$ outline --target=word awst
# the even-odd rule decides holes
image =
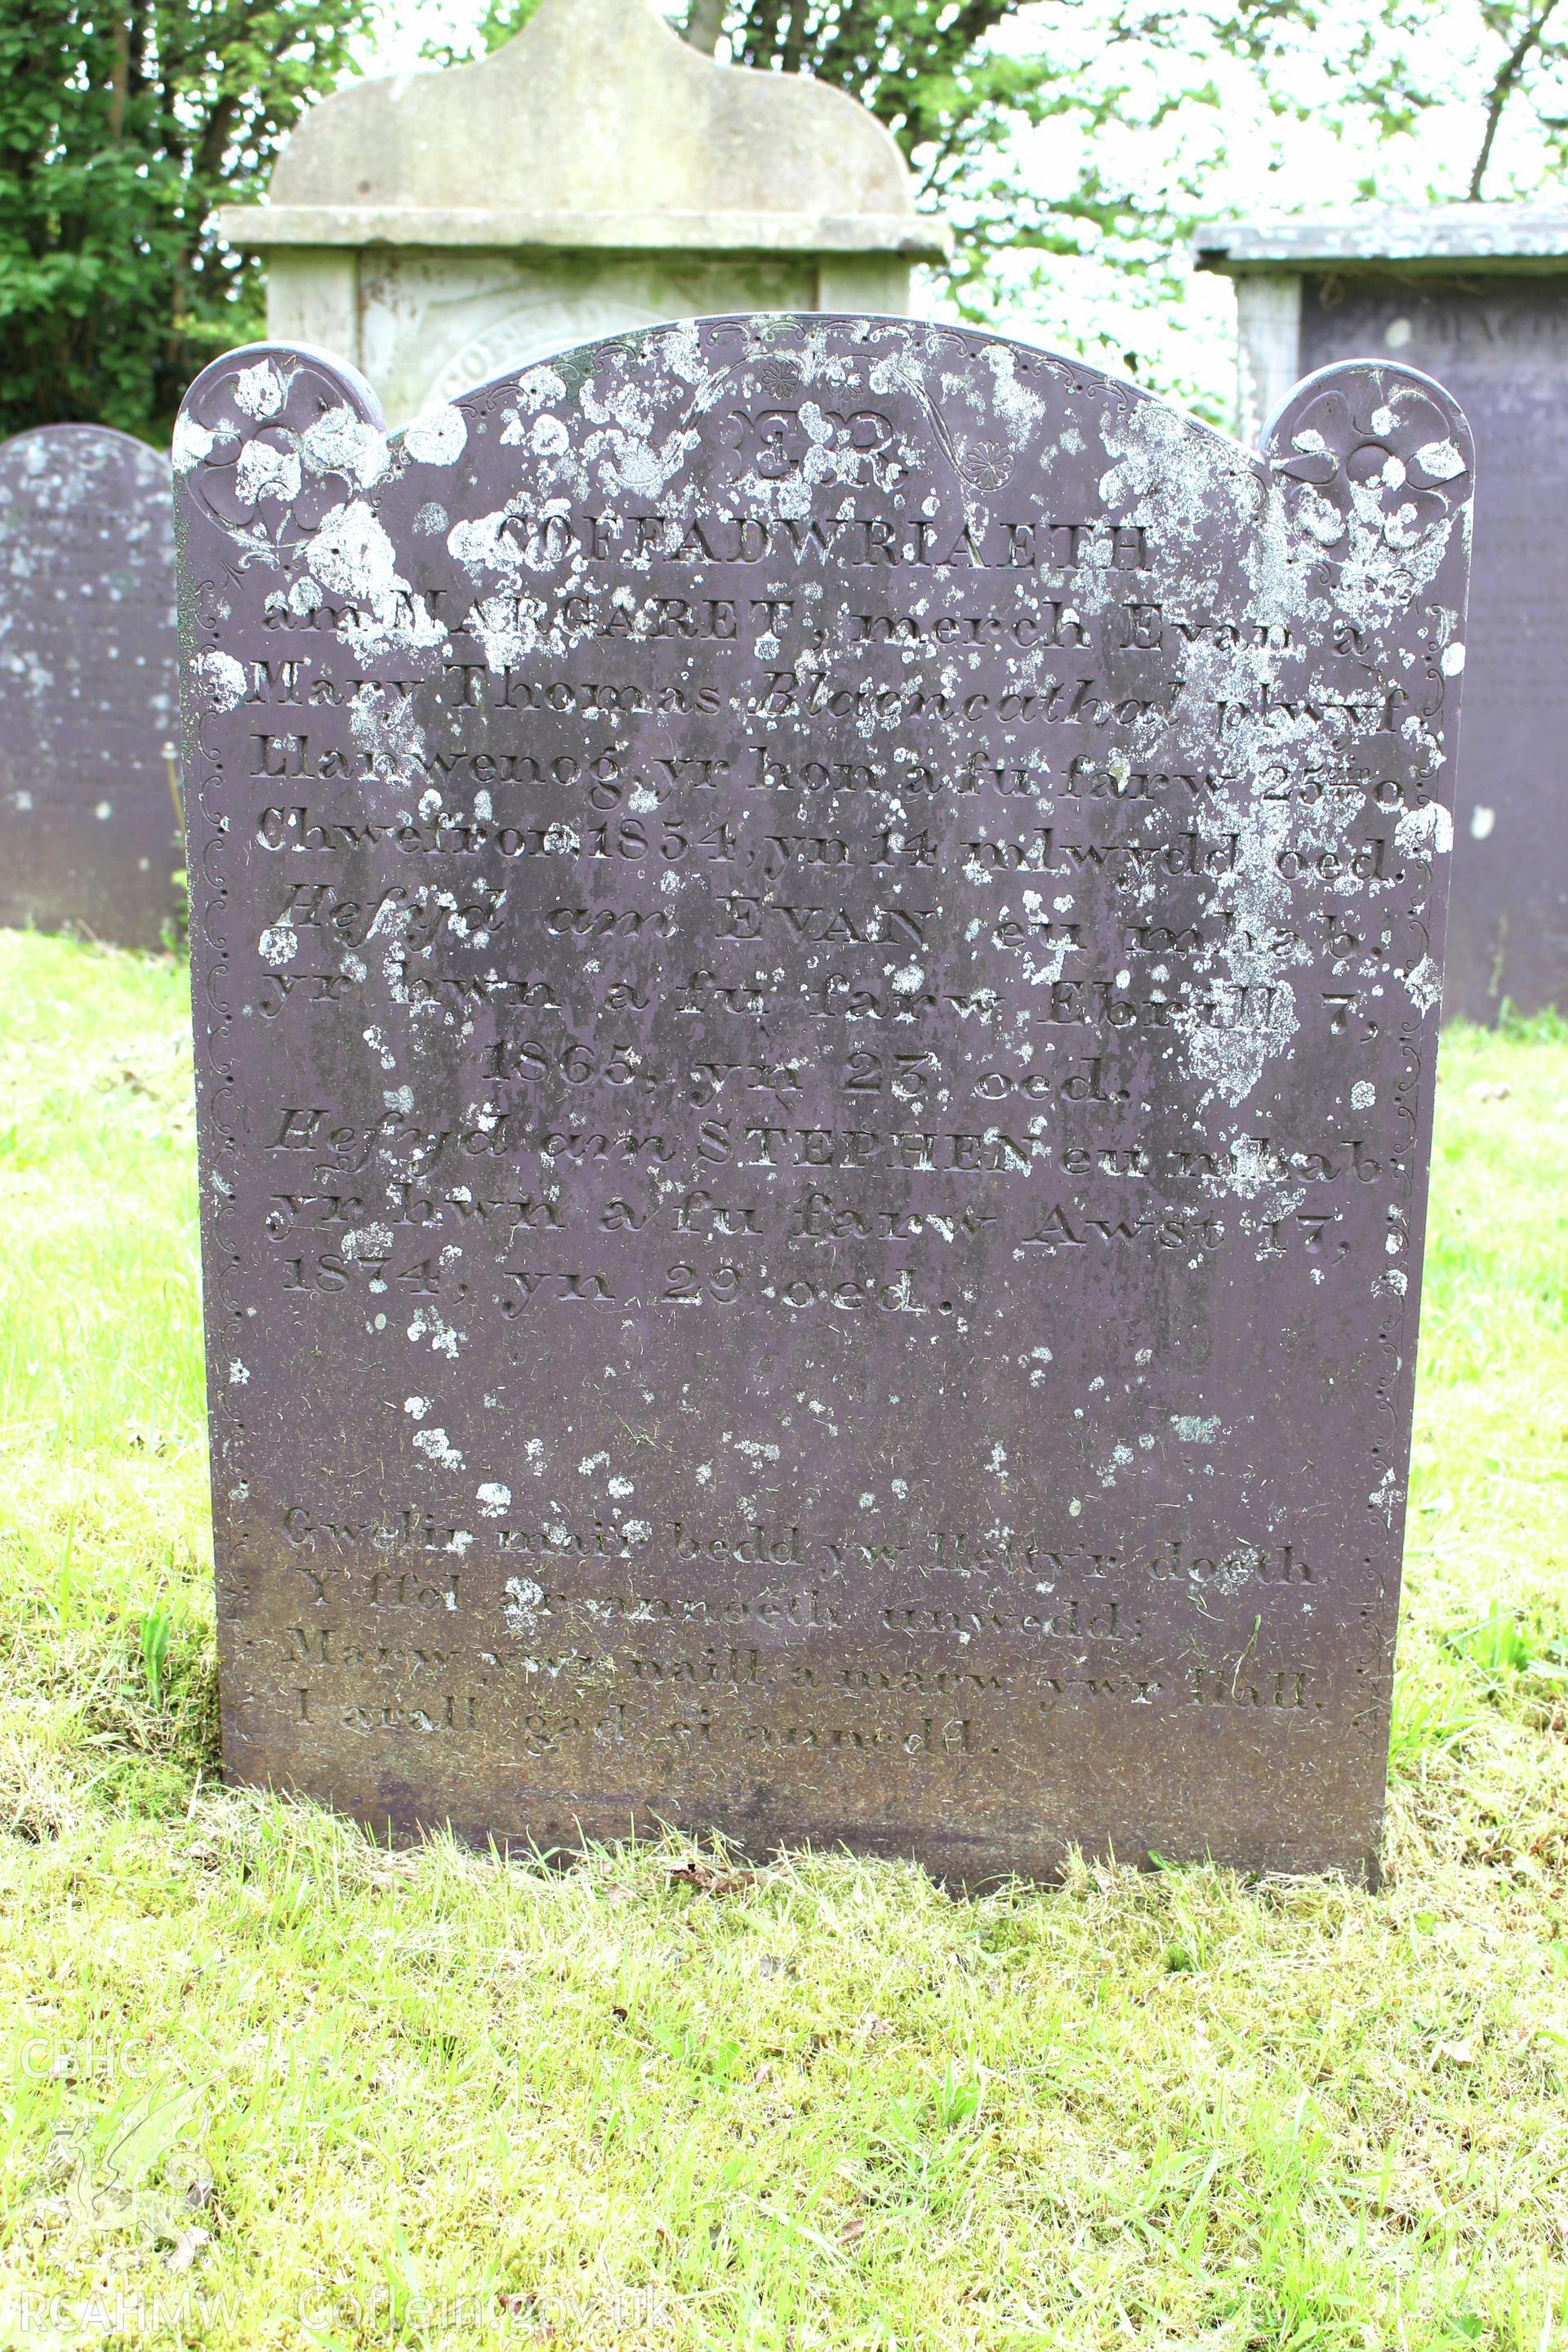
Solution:
[[[1226,1231],[1222,1221],[1207,1214],[1177,1209],[1151,1210],[1136,1217],[1099,1218],[1083,1215],[1074,1203],[1072,1216],[1058,1202],[1039,1221],[1036,1232],[1025,1236],[1021,1246],[1046,1250],[1106,1248],[1139,1244],[1158,1249],[1213,1251],[1220,1246]]]

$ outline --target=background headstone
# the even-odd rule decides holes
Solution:
[[[1489,204],[1205,227],[1196,239],[1200,265],[1234,276],[1238,307],[1240,431],[1251,441],[1300,373],[1345,359],[1387,355],[1436,376],[1462,404],[1476,432],[1479,477],[1466,695],[1468,720],[1458,774],[1458,833],[1445,1002],[1447,1014],[1491,1022],[1506,999],[1525,1013],[1568,1006],[1568,686],[1557,646],[1568,602],[1568,213]]]
[[[0,926],[68,929],[122,946],[158,947],[182,916],[184,899],[174,878],[183,866],[176,761],[176,642],[171,483],[168,457],[120,432],[68,424],[32,430],[0,446]]]
[[[1068,1843],[1292,1868],[1370,1865],[1380,1820],[1408,1443],[1468,532],[1469,436],[1447,394],[1398,367],[1328,371],[1289,404],[1266,459],[1079,364],[973,334],[884,321],[711,321],[622,338],[471,394],[388,446],[366,385],[314,356],[256,348],[206,372],[176,436],[224,1727],[230,1772],[309,1790],[374,1821],[562,1843],[658,1819],[916,1855],[955,1877],[1054,1866]]]
[[[268,256],[268,334],[342,354],[365,373],[395,425],[487,379],[575,343],[664,320],[738,310],[908,311],[912,262],[942,258],[949,244],[942,224],[916,212],[911,180],[894,141],[869,112],[846,95],[809,79],[723,67],[678,38],[646,0],[547,0],[521,34],[481,63],[353,85],[310,110],[278,159],[266,206],[224,208],[218,219],[231,243]]]

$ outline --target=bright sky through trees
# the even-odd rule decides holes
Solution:
[[[1192,225],[1205,215],[1346,206],[1361,199],[1501,198],[1559,189],[1568,150],[1568,0],[658,0],[693,44],[761,66],[808,69],[869,103],[906,149],[928,208],[942,210],[958,231],[956,263],[918,289],[920,308],[1062,345],[1227,421],[1233,373],[1232,295],[1224,282],[1192,276],[1184,257]],[[261,331],[258,257],[224,252],[210,224],[216,205],[261,194],[277,147],[302,110],[351,69],[406,71],[479,52],[525,22],[539,0],[143,0],[117,9],[66,0],[42,10],[0,5],[0,418],[5,431],[64,418],[96,419],[161,436],[184,384],[209,354]]]
[[[1223,280],[1189,277],[1184,255],[1186,223],[1209,215],[1340,208],[1361,201],[1455,201],[1468,195],[1484,152],[1483,196],[1554,195],[1563,182],[1568,73],[1554,44],[1568,49],[1568,0],[1203,0],[1175,7],[1122,0],[1037,0],[1009,13],[990,37],[991,47],[1012,60],[1049,58],[1043,121],[1016,121],[1005,145],[941,191],[961,227],[986,214],[994,230],[1031,201],[1046,205],[1045,236],[1066,250],[988,251],[986,283],[958,289],[966,311],[1047,341],[1064,343],[1195,404],[1217,421],[1228,416],[1232,377],[1232,295]],[[459,53],[478,47],[483,17],[512,19],[529,0],[466,0],[458,10],[423,0],[381,33],[365,60],[370,70],[416,69],[435,42]],[[755,35],[771,8],[731,0],[727,21]],[[953,315],[954,289],[931,286],[927,307]],[[806,16],[808,25],[854,0],[821,0]],[[688,0],[660,0],[674,23],[685,23]]]

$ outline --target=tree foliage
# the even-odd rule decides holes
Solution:
[[[1185,62],[1229,56],[1255,68],[1265,99],[1282,113],[1295,110],[1288,69],[1307,47],[1333,61],[1339,115],[1369,117],[1384,136],[1413,129],[1423,113],[1468,94],[1480,111],[1480,138],[1462,193],[1472,201],[1484,196],[1498,130],[1510,106],[1547,134],[1557,172],[1565,163],[1562,106],[1568,94],[1568,0],[1196,0],[1171,6],[1155,0],[688,0],[679,24],[689,42],[745,66],[815,75],[858,96],[889,128],[929,184],[958,179],[978,151],[994,147],[1016,123],[1085,106],[1106,121],[1128,90],[1052,89],[1064,77],[1060,36],[1088,30],[1096,49],[1112,58]],[[1180,70],[1167,95],[1201,96]],[[521,20],[539,1],[511,0]],[[1016,25],[1022,39],[996,41]]]
[[[1243,121],[1275,124],[1281,148],[1328,133],[1337,144],[1315,201],[1329,208],[1361,196],[1506,196],[1532,192],[1568,168],[1568,0],[656,0],[677,30],[707,53],[754,68],[814,75],[861,100],[900,143],[924,207],[943,212],[958,232],[945,297],[958,314],[983,321],[1024,309],[1077,343],[1141,371],[1129,315],[1169,319],[1181,308],[1184,236],[1194,217],[1238,204],[1273,210],[1272,159],[1237,177]],[[215,203],[260,194],[278,146],[306,104],[353,69],[357,37],[396,13],[397,0],[141,0],[97,10],[86,0],[0,0],[0,432],[50,419],[98,418],[152,434],[166,425],[186,381],[211,354],[258,328],[260,266],[222,248],[208,222]],[[488,0],[475,34],[436,61],[496,46],[522,28],[540,0]]]
[[[692,45],[742,66],[817,77],[861,100],[894,134],[912,169],[922,205],[946,214],[959,237],[947,292],[960,314],[984,320],[1037,272],[1060,281],[1064,266],[1089,255],[1119,274],[1134,299],[1154,309],[1176,298],[1185,232],[1217,205],[1241,118],[1273,125],[1286,145],[1295,131],[1326,130],[1342,142],[1340,166],[1321,192],[1325,209],[1375,195],[1447,198],[1515,194],[1563,173],[1568,152],[1568,0],[658,0]],[[521,27],[539,0],[489,0],[480,37],[490,47]],[[1433,164],[1423,184],[1408,184],[1415,156]],[[1259,210],[1274,208],[1267,177],[1250,198]]]
[[[333,86],[351,64],[349,43],[370,19],[375,0],[137,0],[130,6],[97,8],[88,0],[0,0],[0,433],[49,421],[99,420],[148,434],[165,429],[187,381],[212,354],[258,331],[260,281],[258,266],[220,251],[207,221],[215,203],[261,193],[276,147],[312,96]]]
[[[1044,195],[1033,185],[1016,135],[1061,118],[1079,137],[1127,119],[1132,105],[1129,73],[1142,56],[1156,50],[1189,58],[1201,45],[1199,32],[1258,47],[1253,22],[1301,12],[1301,0],[1196,0],[1195,6],[1147,6],[1130,0],[657,0],[689,42],[735,65],[819,79],[859,100],[892,132],[911,167],[922,205],[944,212],[959,234],[952,282],[962,310],[983,315],[992,296],[991,264],[998,253],[1078,251],[1079,226],[1110,228],[1125,199],[1094,160],[1086,160],[1072,189]],[[478,37],[489,49],[513,37],[535,13],[541,0],[488,0]],[[1078,51],[1086,46],[1127,64],[1129,75],[1085,75]]]
[[[1084,229],[1146,241],[1150,230],[1180,226],[1202,203],[1225,139],[1226,83],[1239,68],[1266,112],[1300,119],[1321,104],[1300,69],[1310,62],[1330,70],[1332,127],[1393,142],[1440,109],[1468,108],[1477,145],[1450,158],[1449,184],[1425,193],[1477,199],[1501,191],[1489,184],[1499,131],[1510,110],[1538,131],[1537,172],[1560,176],[1564,165],[1568,0],[689,0],[681,26],[689,41],[746,66],[814,75],[856,95],[889,128],[916,173],[924,202],[947,211],[960,229],[959,288],[979,296],[992,258],[1002,250],[1079,251]],[[1163,191],[1134,190],[1106,155],[1106,133],[1159,131],[1176,111],[1208,110],[1211,132]],[[1019,131],[1058,123],[1080,158],[1074,181],[1045,190],[1022,167]],[[1347,186],[1327,193],[1342,201],[1376,188]]]

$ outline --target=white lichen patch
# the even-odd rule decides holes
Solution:
[[[449,1440],[446,1429],[438,1425],[417,1428],[413,1438],[414,1446],[433,1462],[445,1468],[458,1469],[463,1466],[463,1457],[459,1450]]]
[[[407,455],[419,463],[449,467],[462,455],[468,441],[467,425],[460,408],[448,403],[422,414],[405,429],[402,445]]]
[[[187,411],[183,410],[176,421],[173,437],[172,460],[174,472],[182,475],[189,472],[208,458],[215,445],[215,435]]]
[[[347,605],[338,624],[340,636],[362,660],[394,650],[413,653],[439,646],[446,632],[400,572],[392,539],[372,506],[364,499],[353,499],[330,511],[308,544],[307,559],[311,574]]]
[[[423,1307],[416,1311],[406,1328],[406,1337],[412,1345],[428,1337],[433,1351],[456,1360],[467,1335],[446,1324],[437,1310]]]
[[[346,402],[327,409],[309,425],[300,437],[300,457],[307,474],[312,478],[346,477],[363,490],[374,487],[386,470],[388,450],[384,436]]]
[[[215,648],[195,656],[192,666],[198,691],[216,711],[225,712],[237,709],[247,698],[247,676],[243,666],[234,656]]]
[[[1102,1488],[1108,1489],[1114,1486],[1119,1473],[1135,1461],[1134,1451],[1123,1443],[1118,1443],[1112,1449],[1110,1457],[1100,1470],[1100,1482]]]
[[[723,1435],[723,1441],[756,1464],[775,1463],[780,1459],[781,1448],[777,1442],[745,1438],[733,1437],[727,1431]]]
[[[502,1612],[507,1630],[512,1634],[525,1637],[531,1636],[537,1626],[537,1613],[545,1598],[544,1588],[527,1577],[513,1577],[507,1580]]]
[[[1218,1415],[1172,1415],[1171,1425],[1179,1443],[1205,1445],[1213,1444],[1219,1435],[1222,1424]]]
[[[281,373],[269,361],[263,360],[237,373],[233,382],[232,395],[236,405],[246,416],[258,422],[273,418],[281,408],[287,394],[287,383]]]
[[[346,1229],[341,1244],[342,1256],[351,1261],[384,1260],[389,1257],[395,1245],[395,1237],[391,1228],[384,1223],[371,1223],[363,1227]]]

